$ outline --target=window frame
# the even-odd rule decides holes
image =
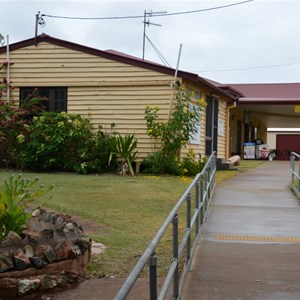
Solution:
[[[20,87],[19,90],[19,105],[21,105],[22,101],[24,101],[28,94],[33,94],[35,90],[36,89],[41,92],[36,94],[35,97],[40,96],[44,98],[45,94],[49,96],[45,98],[51,99],[50,100],[42,104],[46,106],[46,111],[51,112],[67,112],[68,104],[68,88],[66,87],[54,87],[40,86],[38,87]],[[64,94],[64,101],[55,101],[55,92],[63,92]],[[63,108],[55,108],[55,104],[61,105],[62,102],[63,104]]]

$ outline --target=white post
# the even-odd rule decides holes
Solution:
[[[7,59],[7,82],[8,86],[7,91],[7,102],[9,102],[10,98],[10,87],[9,89],[10,81],[10,69],[9,52],[9,35],[7,35],[7,53],[6,57],[7,55],[6,61]]]

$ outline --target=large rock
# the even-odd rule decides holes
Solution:
[[[0,257],[0,273],[5,272],[9,270],[14,268],[14,263],[12,258],[10,254],[6,253],[6,254],[3,253]]]
[[[27,294],[27,293],[31,291],[35,291],[40,285],[41,284],[41,280],[39,279],[22,279],[24,280],[19,280],[18,285],[18,294],[21,295]]]
[[[29,259],[26,255],[26,254],[22,249],[18,249],[15,253],[14,256],[15,266],[17,270],[22,270],[30,266],[31,264]]]

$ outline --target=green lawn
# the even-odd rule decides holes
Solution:
[[[140,255],[158,230],[170,211],[192,180],[192,178],[168,176],[148,176],[140,175],[133,178],[114,175],[79,175],[58,173],[52,174],[23,173],[24,177],[34,178],[39,177],[39,182],[46,185],[54,184],[54,189],[50,192],[52,198],[43,203],[43,207],[49,208],[85,219],[91,220],[100,225],[101,230],[90,233],[91,238],[108,246],[104,254],[94,258],[89,266],[90,275],[99,276],[125,276],[130,271]],[[233,171],[217,171],[217,183],[239,174],[237,170]],[[241,162],[241,168],[245,170],[264,162],[251,161]],[[14,172],[0,171],[0,179],[4,179]],[[160,249],[163,254],[166,249]],[[169,247],[166,242],[164,247]]]

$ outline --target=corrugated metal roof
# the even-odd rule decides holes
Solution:
[[[289,99],[300,100],[300,83],[262,83],[260,84],[228,84],[233,88],[243,93],[245,98],[268,99]]]
[[[205,78],[209,82],[215,86],[230,92],[235,95],[236,91],[240,93],[239,103],[266,104],[300,104],[300,83],[270,83],[248,84],[246,83],[242,84],[224,84]]]

